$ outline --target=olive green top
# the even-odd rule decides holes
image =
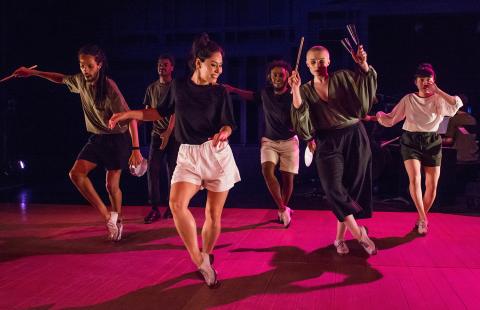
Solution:
[[[107,95],[104,102],[95,102],[95,90],[93,86],[87,82],[81,73],[64,77],[63,82],[69,89],[73,93],[78,93],[81,99],[87,131],[94,134],[117,134],[126,132],[128,129],[128,122],[120,122],[115,128],[111,129],[108,128],[108,123],[113,113],[128,111],[129,108],[123,96],[114,81],[108,78],[107,79]]]
[[[377,85],[377,72],[370,66],[368,72],[344,70],[340,70],[335,72],[329,76],[328,85],[328,102],[323,101],[319,96],[314,87],[312,80],[300,86],[300,93],[302,100],[302,105],[297,109],[292,105],[291,115],[293,124],[296,131],[303,139],[308,140],[313,139],[315,130],[327,130],[344,128],[356,123],[367,115],[375,101]]]

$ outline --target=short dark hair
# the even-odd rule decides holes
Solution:
[[[291,74],[292,69],[290,64],[287,62],[283,60],[274,60],[267,64],[266,75],[266,80],[267,84],[271,85],[271,81],[270,76],[272,70],[276,67],[284,68],[288,73],[289,74]]]
[[[174,65],[175,67],[175,60],[173,56],[169,54],[160,54],[162,55],[158,56],[157,61],[162,60],[160,59],[165,59],[169,60],[173,67]]]

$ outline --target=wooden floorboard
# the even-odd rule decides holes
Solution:
[[[332,245],[336,223],[333,214],[328,211],[299,210],[294,213],[291,228],[285,229],[276,222],[276,211],[271,209],[242,209],[226,208],[223,215],[222,232],[215,250],[215,265],[222,283],[220,288],[213,290],[207,288],[199,278],[176,231],[172,220],[162,220],[149,225],[143,224],[143,217],[148,211],[148,207],[130,206],[124,207],[125,239],[115,244],[106,240],[106,228],[95,211],[86,205],[24,204],[0,204],[0,309],[234,309],[480,309],[480,242],[477,237],[480,217],[475,216],[435,213],[430,214],[430,231],[426,237],[420,237],[412,230],[417,214],[410,212],[375,212],[373,219],[363,220],[379,249],[378,255],[369,257],[357,242],[348,237],[349,255],[340,258]],[[203,209],[195,206],[192,210],[200,230],[204,218]]]

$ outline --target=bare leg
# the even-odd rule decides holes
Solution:
[[[294,180],[294,174],[289,172],[281,171],[282,181],[282,185],[281,189],[282,195],[282,200],[284,204],[284,205],[288,206],[293,190]]]
[[[353,215],[349,215],[347,216],[346,216],[343,223],[346,228],[348,228],[348,229],[354,238],[358,240],[361,240],[362,234],[360,228],[357,223]],[[339,230],[339,226],[337,223],[337,238],[338,236]]]
[[[403,161],[409,178],[409,189],[410,193],[418,212],[419,218],[422,221],[426,221],[426,213],[424,207],[422,196],[421,181],[421,166],[420,161],[414,159]]]
[[[226,199],[228,195],[228,191],[222,192],[213,192],[209,191],[207,195],[207,199],[205,213],[205,221],[202,230],[202,251],[205,253],[210,254],[213,250],[221,230],[221,217],[223,209]]]
[[[346,224],[343,222],[337,221],[337,227],[336,240],[345,240],[345,236],[347,228]]]
[[[266,162],[262,164],[262,173],[264,177],[265,182],[271,194],[274,201],[277,206],[281,211],[285,210],[285,204],[282,198],[282,194],[281,192],[280,185],[275,175],[274,168],[275,170],[275,164],[272,162]]]
[[[186,182],[180,182],[172,184],[170,195],[170,209],[172,210],[174,222],[177,230],[187,249],[193,262],[194,262],[197,267],[200,266],[203,260],[198,245],[196,223],[194,218],[188,208],[189,203],[191,199],[199,190],[201,186]]]
[[[110,218],[110,214],[107,209],[105,205],[94,188],[88,176],[89,172],[93,170],[97,165],[94,163],[84,160],[76,160],[74,164],[69,173],[70,178],[79,191],[88,202],[99,211],[106,221]]]
[[[121,170],[111,170],[106,172],[106,188],[108,193],[112,208],[114,211],[118,212],[119,218],[120,220],[121,218],[122,196],[122,192],[119,185],[120,183]]]
[[[424,167],[425,171],[425,182],[426,188],[425,193],[423,199],[423,203],[425,210],[426,215],[432,206],[436,196],[438,182],[440,174],[440,166],[435,167]]]

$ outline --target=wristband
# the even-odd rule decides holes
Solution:
[[[132,152],[134,150],[140,150],[140,147],[138,146],[134,147],[136,146],[132,146],[131,148]]]

